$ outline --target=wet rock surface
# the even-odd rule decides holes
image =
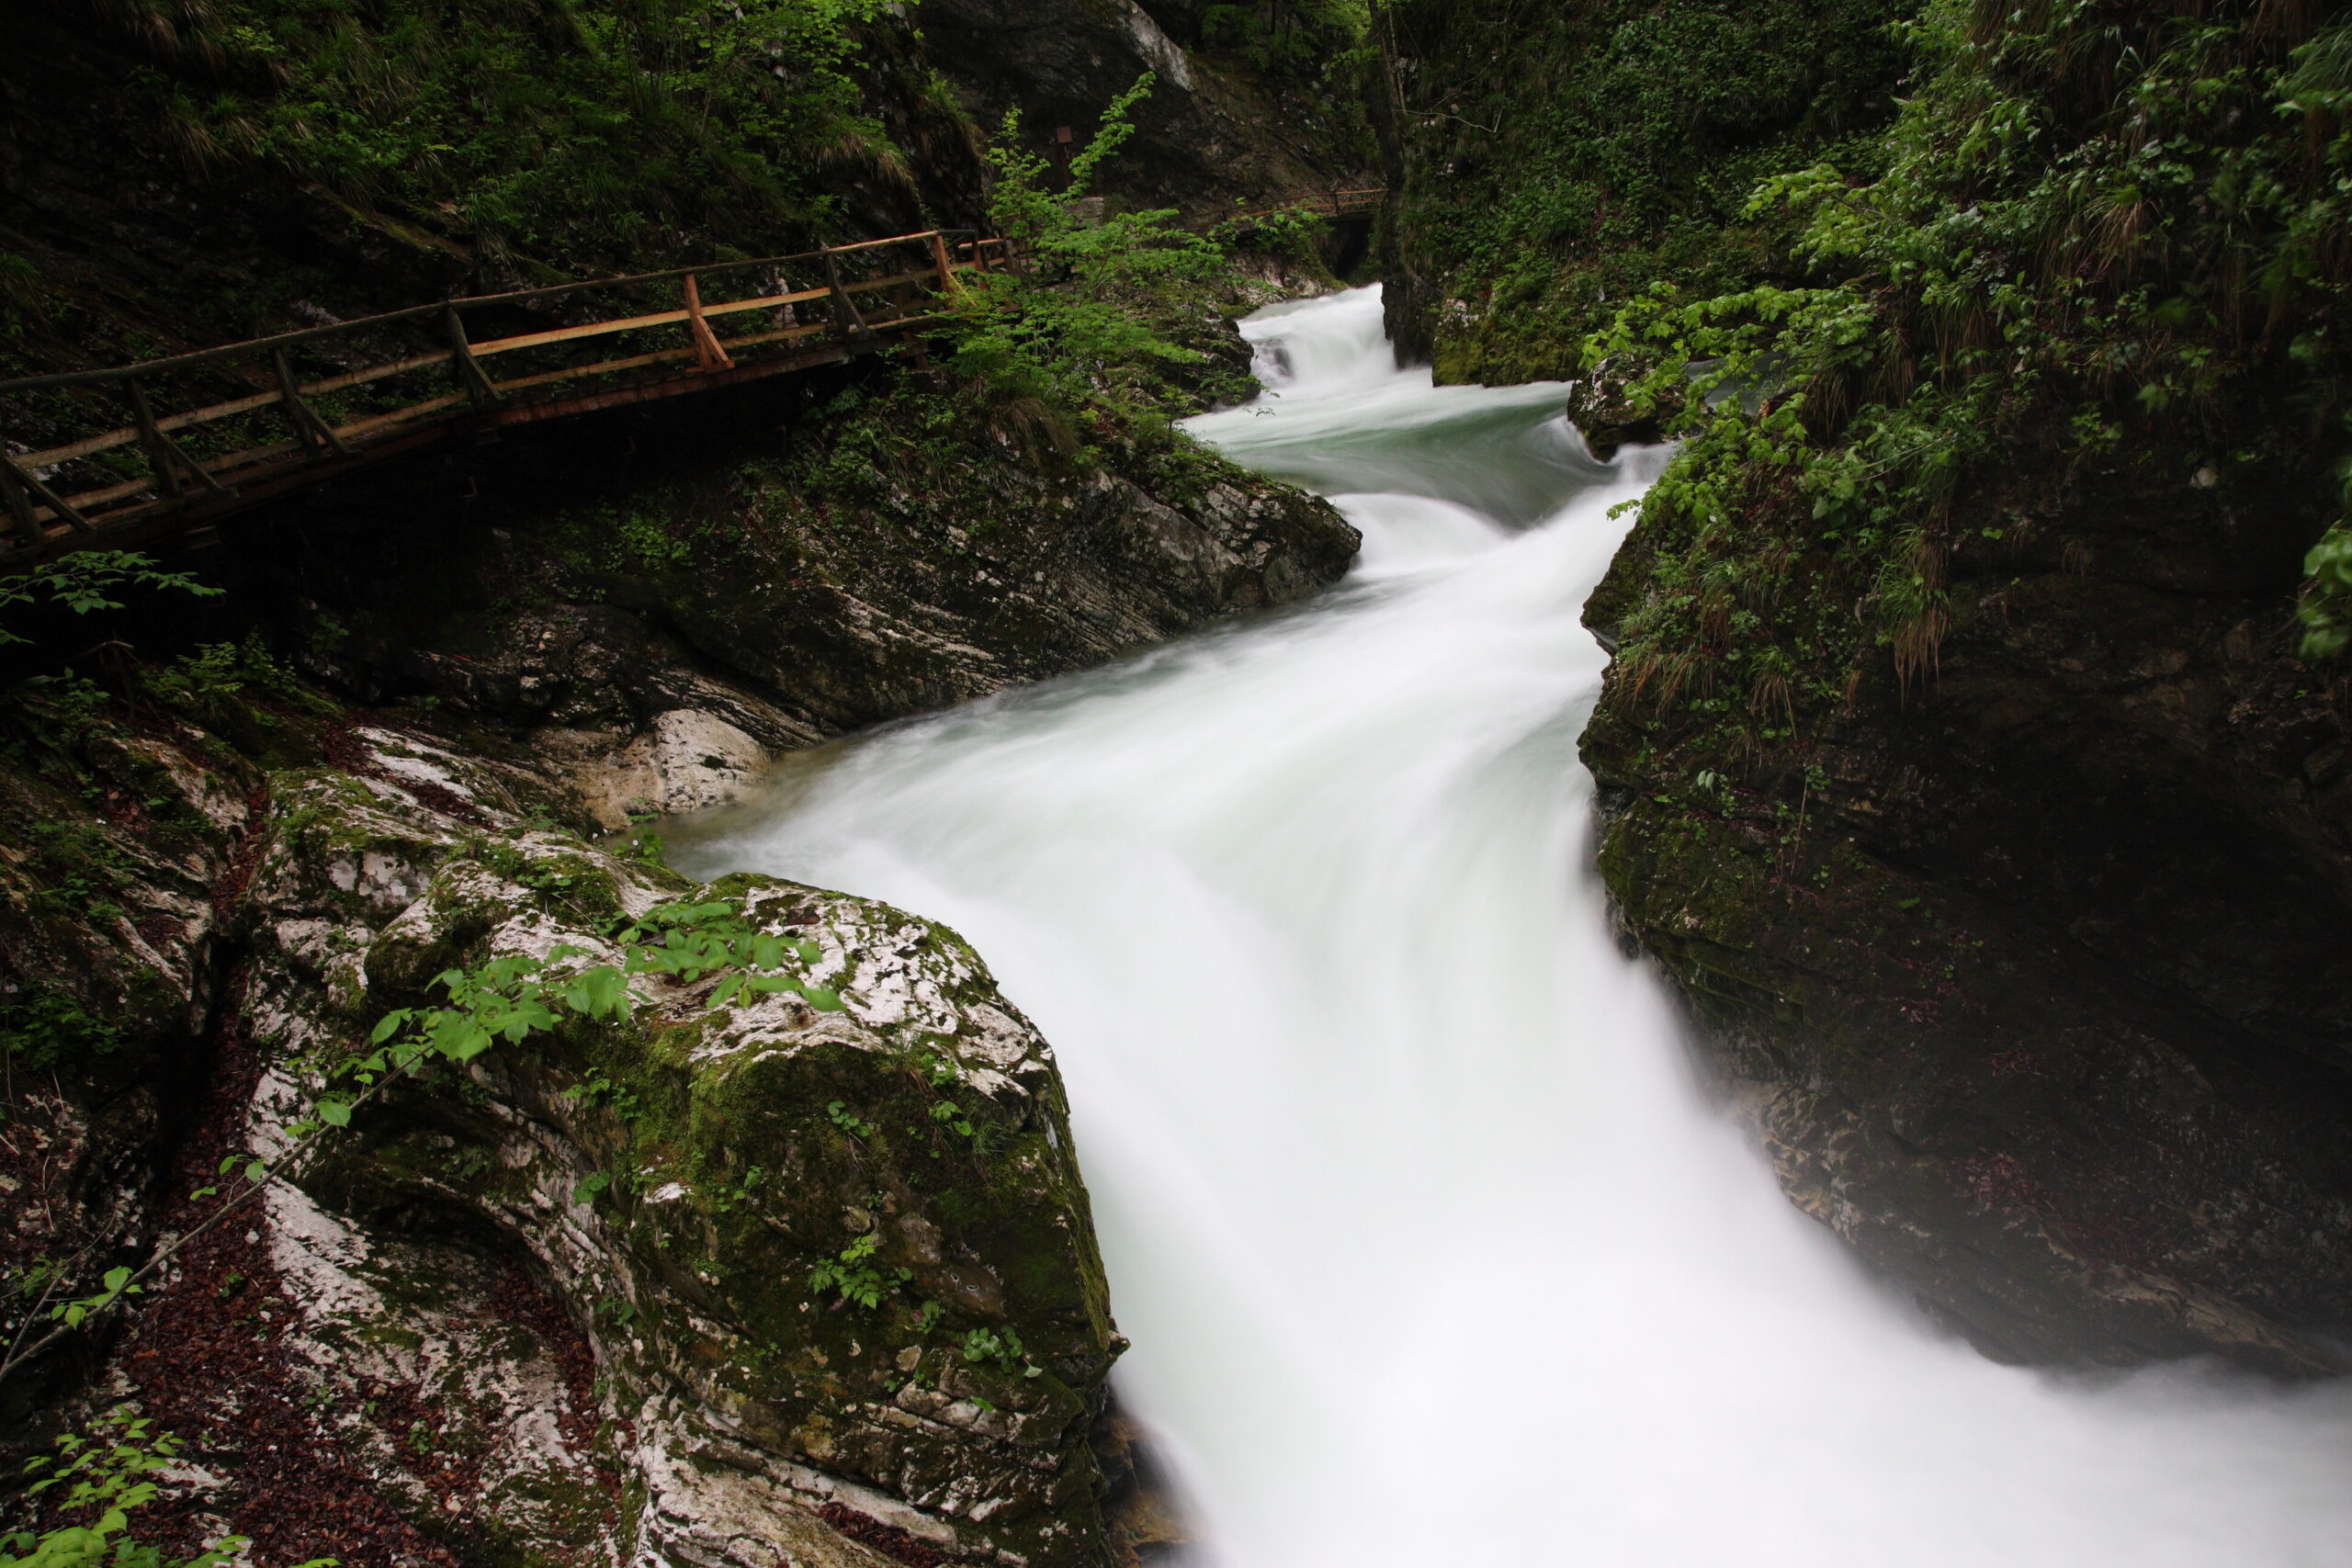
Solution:
[[[1609,705],[1584,739],[1609,818],[1600,863],[1630,940],[1655,955],[1692,1002],[1708,1054],[1762,1131],[1791,1196],[1993,1355],[2022,1360],[2116,1362],[2215,1351],[2284,1372],[2343,1370],[2352,1285],[2352,824],[2342,682],[2296,659],[2296,542],[2307,529],[2290,496],[2128,480],[2090,477],[2041,525],[1953,564],[1953,626],[1925,689],[1873,676],[1802,758],[1757,764],[1714,754],[1634,704]],[[1600,623],[1642,562],[1639,531],[1594,602]],[[1988,491],[1967,498],[1962,517],[2018,502]]]
[[[673,1563],[1096,1562],[1106,1558],[1098,1427],[1116,1339],[1051,1052],[953,933],[886,907],[762,878],[702,886],[554,825],[581,811],[554,764],[468,755],[422,730],[366,719],[285,726],[313,750],[265,773],[229,762],[219,739],[179,726],[172,739],[192,804],[265,787],[259,830],[190,810],[193,856],[244,875],[221,885],[213,948],[172,982],[144,1048],[189,1058],[184,1105],[85,1086],[74,1062],[52,1101],[18,1103],[11,1192],[46,1205],[11,1245],[83,1245],[92,1267],[138,1257],[208,1215],[220,1159],[271,1154],[382,1011],[429,1001],[435,973],[510,953],[609,962],[614,921],[684,897],[741,899],[753,925],[808,945],[807,979],[840,998],[832,1011],[789,992],[713,1008],[713,980],[640,976],[633,1019],[565,1027],[432,1074],[368,1106],[304,1173],[187,1247],[117,1336],[51,1369],[52,1395],[88,1378],[93,1399],[133,1398],[193,1441],[171,1525],[191,1541],[233,1529],[290,1561],[356,1540],[385,1562]],[[105,973],[57,978],[42,992],[135,1027]],[[119,920],[178,898],[170,867],[122,870]],[[874,1279],[857,1300],[810,1277],[848,1252]],[[47,926],[10,931],[7,958],[21,976],[37,942],[65,940]],[[668,731],[700,750],[718,721],[696,715]],[[92,754],[117,757],[128,743],[111,722]],[[37,1194],[22,1183],[41,1168],[67,1174]]]
[[[814,388],[647,428],[636,423],[508,445],[481,457],[389,483],[345,486],[302,512],[256,518],[220,552],[215,570],[251,602],[278,605],[282,637],[306,671],[371,703],[442,703],[571,763],[602,798],[597,819],[713,803],[757,771],[763,754],[1104,661],[1217,620],[1301,601],[1344,574],[1361,537],[1327,502],[1180,442],[1111,443],[1084,461],[1059,455],[1046,434],[962,404],[883,389],[849,423],[808,414]],[[1228,320],[1203,334],[1238,346]]]

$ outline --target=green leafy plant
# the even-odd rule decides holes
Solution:
[[[0,1539],[0,1568],[162,1568],[161,1552],[138,1541],[131,1530],[131,1517],[161,1495],[155,1477],[171,1467],[182,1445],[175,1437],[153,1429],[152,1421],[122,1404],[101,1417],[94,1433],[60,1435],[53,1454],[35,1456],[25,1464],[29,1496],[63,1489],[48,1500],[81,1519],[43,1532],[21,1531]],[[251,1543],[243,1537],[222,1539],[176,1568],[226,1568],[241,1560]],[[299,1568],[334,1568],[337,1559],[314,1559]]]
[[[1228,219],[1216,226],[1211,236],[1226,251],[1246,249],[1260,254],[1284,258],[1295,264],[1318,264],[1332,231],[1332,220],[1322,214],[1297,205],[1244,218]]]
[[[119,1028],[87,1010],[80,999],[62,988],[45,986],[0,994],[0,1054],[14,1064],[39,1071],[81,1056],[108,1054],[120,1046],[122,1037]]]
[[[811,941],[774,936],[752,928],[740,902],[719,901],[666,903],[619,927],[618,939],[631,946],[627,968],[630,974],[662,974],[688,986],[718,972],[726,975],[708,1000],[718,1008],[762,994],[793,993],[819,1011],[840,1011],[844,1007],[836,992],[805,978],[782,972],[788,962],[808,965],[819,962],[822,952]]]
[[[666,849],[662,835],[633,816],[632,822],[637,825],[617,843],[616,852],[625,859],[642,864],[667,869]]]
[[[748,1203],[765,1179],[763,1167],[753,1165],[747,1168],[741,1179],[732,1187],[724,1187],[713,1198],[713,1207],[721,1213],[728,1213],[739,1206]]]
[[[1000,1331],[984,1326],[972,1329],[966,1335],[962,1352],[967,1362],[973,1365],[992,1364],[1007,1373],[1018,1372],[1023,1379],[1041,1376],[1043,1370],[1028,1360],[1025,1348],[1016,1330],[1008,1325]]]
[[[227,642],[201,645],[196,651],[146,675],[146,687],[161,700],[204,713],[218,714],[225,704],[252,693],[308,706],[316,701],[293,674],[272,656],[257,631],[240,643]]]
[[[1135,132],[1128,114],[1150,91],[1155,79],[1148,73],[1104,109],[1098,129],[1083,149],[1072,155],[1060,191],[1047,160],[1026,149],[1018,111],[1009,112],[989,151],[996,176],[989,213],[1001,232],[1017,243],[1024,257],[1022,270],[994,273],[973,280],[973,302],[951,329],[956,344],[952,368],[1000,400],[1025,400],[1067,415],[1099,402],[1123,407],[1136,401],[1164,367],[1198,364],[1204,355],[1168,340],[1154,329],[1149,318],[1223,270],[1227,258],[1216,242],[1177,227],[1175,209],[1100,214],[1088,199],[1097,171]]]
[[[1250,0],[1246,3],[1210,4],[1200,12],[1203,40],[1212,46],[1240,50],[1257,70],[1300,73],[1322,60],[1345,52],[1361,40],[1370,24],[1372,9],[1369,0]]]
[[[1866,157],[1815,161],[1759,181],[1746,213],[1786,234],[1787,283],[1700,289],[1663,276],[1623,301],[1584,347],[1584,367],[1683,445],[1644,503],[1636,542],[1651,570],[1623,614],[1611,710],[1641,705],[1766,745],[1851,697],[1875,649],[1905,693],[1931,681],[1960,608],[1951,585],[1963,568],[2012,547],[2030,513],[2062,512],[2086,472],[2125,473],[2183,495],[2259,473],[2324,473],[2352,448],[2352,426],[2334,391],[2351,367],[2332,325],[2352,301],[2352,261],[2339,242],[2352,217],[2352,140],[2337,109],[2352,101],[2352,24],[2311,14],[2276,28],[2245,8],[1990,7],[1932,0],[1900,35],[1918,81],[1884,146]],[[2340,523],[2312,548],[2302,613],[2309,658],[2340,652],[2346,549]]]
[[[913,1279],[911,1270],[902,1268],[887,1272],[873,1261],[880,1242],[877,1234],[869,1232],[854,1239],[833,1258],[818,1264],[808,1274],[808,1288],[818,1296],[834,1293],[842,1304],[854,1304],[869,1311],[878,1310],[885,1298]]]
[[[2316,660],[2337,658],[2352,644],[2352,528],[2339,522],[2312,547],[2305,560],[2303,569],[2312,581],[2298,612],[2305,628],[2301,650],[2304,659]]]
[[[633,1120],[639,1112],[639,1100],[636,1093],[616,1083],[602,1071],[595,1071],[564,1089],[558,1098],[566,1101],[607,1106],[625,1121]]]
[[[356,211],[397,215],[403,226],[447,237],[492,265],[525,255],[591,271],[722,242],[754,254],[785,252],[839,210],[823,172],[840,169],[893,184],[906,180],[905,163],[860,99],[860,46],[884,13],[883,0],[582,0],[550,7],[447,6],[425,0],[386,0],[356,31],[344,7],[322,0],[216,0],[153,43],[130,89],[193,161],[205,165],[275,164]]]
[[[121,609],[125,604],[112,595],[132,589],[184,592],[199,597],[216,597],[224,591],[203,584],[189,574],[160,570],[151,558],[136,552],[83,550],[0,579],[0,645],[25,643],[28,638],[6,626],[7,613],[25,605],[45,603],[80,615]]]

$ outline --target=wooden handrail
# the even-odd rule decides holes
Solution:
[[[125,528],[183,525],[429,444],[832,363],[937,326],[972,296],[958,274],[1017,270],[1024,265],[1010,242],[965,231],[933,230],[816,250],[454,299],[109,368],[47,373],[0,380],[0,395],[103,388],[130,407],[132,422],[29,453],[0,452],[0,509],[22,548],[37,552],[125,536]],[[683,306],[473,340],[464,313],[484,308],[536,306],[600,289],[629,289],[676,284]],[[596,360],[499,377],[490,366],[501,356],[682,326],[684,341]],[[447,389],[401,406],[338,418],[317,400],[398,377],[440,369],[451,378]],[[257,444],[207,457],[181,443],[179,433],[275,408],[284,423]],[[229,367],[255,389],[187,409],[165,410],[167,378]],[[387,351],[395,356],[303,381],[295,371],[292,350],[374,336],[401,328],[410,344],[353,344],[341,364]],[[84,472],[79,491],[55,474],[59,468],[134,446],[146,458],[147,473]],[[913,247],[921,261],[910,270],[850,279],[842,261],[895,246]],[[763,269],[780,292],[709,302],[702,295],[708,279]],[[720,320],[766,310],[778,314],[766,329],[721,336]],[[784,270],[798,264],[823,272],[820,285],[792,288]],[[823,321],[801,321],[793,308],[821,301]],[[577,383],[646,372],[602,389]],[[415,353],[418,333],[439,338],[442,346]],[[1334,210],[1343,197],[1382,197],[1381,192],[1333,192]],[[941,302],[932,307],[910,298],[924,292]]]
[[[369,456],[371,440],[395,431],[436,428],[456,420],[530,421],[794,368],[829,357],[827,350],[795,346],[831,335],[853,353],[939,322],[938,313],[909,304],[906,291],[928,289],[947,301],[968,298],[956,276],[1010,257],[1006,243],[958,231],[931,231],[802,253],[453,299],[107,369],[51,373],[0,381],[0,396],[54,389],[108,387],[131,406],[133,423],[35,452],[0,454],[0,502],[27,546],[47,547],[60,524],[86,534],[129,517],[194,509],[215,511],[238,501],[237,487],[266,481],[271,494],[307,480],[284,477],[304,468],[340,471]],[[600,288],[628,288],[675,282],[684,306],[471,342],[461,312],[481,307],[534,304]],[[393,327],[434,327],[448,346],[301,382],[293,372],[289,349]],[[685,345],[498,378],[482,363],[493,356],[683,324]],[[456,390],[338,423],[320,414],[311,399],[437,366],[456,377]],[[148,389],[167,376],[251,360],[263,367],[269,388],[189,410],[159,412]],[[208,457],[193,455],[173,433],[274,407],[281,409],[292,437]],[[704,301],[701,284],[707,276],[763,268],[783,282],[783,268],[796,263],[822,264],[824,284],[737,300]],[[42,471],[135,444],[146,455],[148,473],[68,494],[39,477]],[[508,408],[513,395],[553,385],[692,362],[690,378],[623,394],[573,393]],[[922,260],[915,269],[850,281],[842,276],[842,259],[891,246],[913,246]],[[775,328],[721,337],[716,320],[766,309],[781,313]],[[793,321],[793,305],[831,300],[830,320],[810,325]],[[792,363],[740,364],[743,351],[784,345]],[[850,297],[885,290],[879,316],[860,311]],[[94,511],[143,496],[130,509]]]
[[[1227,214],[1218,221],[1245,222],[1302,209],[1336,218],[1370,214],[1377,210],[1392,194],[1386,187],[1361,187],[1317,192],[1277,205]]]
[[[757,267],[773,267],[927,239],[932,233],[962,234],[970,231],[932,231],[779,256],[701,265],[638,275],[577,281],[538,288],[456,299],[109,369],[48,373],[0,381],[0,395],[51,387],[112,384],[131,374],[145,375],[167,373],[280,347],[290,347],[324,338],[434,318],[451,305],[461,310],[495,305],[528,304],[598,288],[635,287],[683,278],[692,273],[710,274]]]

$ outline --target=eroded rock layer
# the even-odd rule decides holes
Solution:
[[[158,761],[153,813],[184,818],[195,887],[166,863],[117,866],[108,907],[44,927],[37,941],[86,940],[95,954],[141,925],[170,945],[146,975],[156,1010],[146,1031],[116,1030],[130,1089],[40,1100],[18,1119],[59,1155],[17,1196],[50,1208],[48,1242],[125,1257],[192,1228],[220,1158],[271,1157],[378,1016],[434,1000],[436,974],[516,954],[576,967],[622,960],[613,931],[682,897],[738,902],[752,927],[798,943],[808,988],[712,1006],[717,976],[639,976],[633,1018],[565,1023],[369,1101],[300,1176],[190,1246],[121,1338],[103,1384],[189,1432],[200,1456],[185,1526],[254,1533],[274,1558],[358,1527],[396,1559],[729,1564],[1102,1561],[1105,1481],[1093,1450],[1116,1339],[1051,1052],[953,933],[887,907],[760,877],[703,886],[551,825],[577,804],[531,768],[461,755],[424,734],[361,723],[330,731],[335,758],[267,771],[221,765],[218,740],[192,730],[98,741],[111,768],[131,754]],[[183,1054],[188,1104],[171,1106],[132,1060]]]

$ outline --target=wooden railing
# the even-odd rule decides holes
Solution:
[[[44,552],[117,539],[163,520],[184,525],[433,443],[810,367],[919,335],[965,288],[957,274],[1013,265],[1006,243],[934,231],[801,254],[461,299],[107,369],[0,380],[0,412],[49,436],[41,450],[0,453],[0,496],[18,549]]]
[[[1276,206],[1251,209],[1231,215],[1230,221],[1245,223],[1287,211],[1300,210],[1336,220],[1376,216],[1390,194],[1384,186],[1333,190],[1300,197]]]

